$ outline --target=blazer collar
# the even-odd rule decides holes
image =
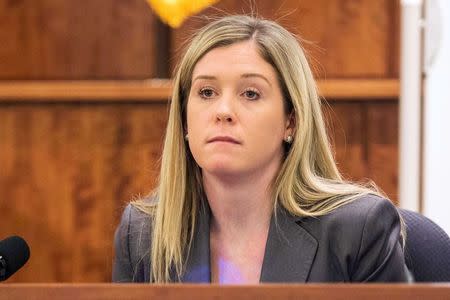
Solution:
[[[270,224],[261,273],[260,282],[294,282],[299,283],[306,282],[315,256],[318,244],[315,238],[306,231],[298,222],[301,218],[293,216],[281,207],[272,216]],[[210,255],[210,247],[209,230],[211,213],[209,207],[200,210],[199,216],[190,252],[187,259],[185,272],[181,277],[181,282],[189,282],[204,283],[211,282]]]
[[[306,231],[298,222],[301,218],[292,215],[281,207],[276,212],[276,214],[272,215],[262,268],[260,282],[290,282],[303,283],[307,280],[316,252],[318,244],[315,238]]]

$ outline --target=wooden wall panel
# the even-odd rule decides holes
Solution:
[[[203,16],[218,16],[236,13],[249,13],[253,12],[263,17],[276,20],[290,30],[309,42],[304,44],[310,56],[310,60],[317,75],[324,78],[365,78],[392,77],[398,74],[398,52],[398,0],[357,0],[322,0],[310,1],[288,0],[280,2],[276,1],[258,1],[256,7],[251,7],[247,1],[229,0],[222,0],[214,8],[210,8],[202,12],[195,17],[188,20],[181,28],[174,31],[172,42],[173,66],[176,64],[177,58],[183,47],[184,42],[192,36],[192,32],[207,22]]]
[[[324,111],[328,124],[329,132],[333,145],[338,166],[344,177],[350,180],[361,182],[373,181],[394,203],[398,203],[398,105],[395,99],[391,101],[367,101],[361,102],[347,101],[332,102],[330,106],[324,106]]]
[[[397,202],[398,198],[398,163],[399,157],[398,146],[399,132],[398,103],[396,102],[376,103],[367,104],[367,125],[366,134],[369,136],[367,149],[368,165],[367,176],[374,180],[375,182],[380,183],[381,188],[387,193],[389,197]]]
[[[139,79],[155,76],[156,50],[157,44],[155,40],[156,20],[145,0],[112,1],[106,0],[79,1],[75,0],[0,0],[0,39],[2,43],[0,50],[0,79],[124,79]]]
[[[140,194],[145,194],[151,190],[157,177],[159,159],[167,112],[166,104],[97,105],[0,105],[0,164],[1,168],[0,183],[0,208],[2,212],[0,234],[0,240],[15,233],[21,235],[29,242],[31,249],[31,258],[24,269],[14,276],[13,281],[38,282],[93,282],[110,280],[112,256],[112,242],[113,232],[124,204]]]
[[[329,134],[334,150],[339,169],[345,178],[352,180],[361,180],[367,172],[367,167],[365,151],[364,134],[364,109],[361,103],[345,103],[333,103],[329,105],[324,105],[323,109],[326,119]]]

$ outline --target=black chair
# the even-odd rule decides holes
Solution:
[[[398,209],[406,224],[406,233],[405,256],[407,266],[412,273],[416,282],[450,282],[450,238],[442,228],[426,217],[418,213],[402,209]]]

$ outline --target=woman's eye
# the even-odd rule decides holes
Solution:
[[[199,95],[203,98],[210,98],[214,96],[214,91],[210,88],[204,88],[199,91]]]
[[[257,91],[253,90],[247,90],[244,92],[244,96],[248,99],[252,100],[256,100],[260,98],[260,95]]]

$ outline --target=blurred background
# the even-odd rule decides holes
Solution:
[[[171,74],[186,41],[190,38],[193,31],[207,22],[204,16],[217,16],[230,13],[253,13],[277,21],[302,38],[316,76],[321,94],[326,100],[324,110],[339,167],[346,178],[353,180],[373,180],[395,204],[399,204],[399,153],[400,43],[401,17],[400,0],[262,0],[250,1],[222,0],[188,19],[178,28],[168,27],[155,13],[145,0],[0,0],[0,240],[15,233],[25,238],[31,247],[31,260],[8,282],[110,282],[113,253],[113,234],[126,202],[149,193],[155,185],[168,110]]]

